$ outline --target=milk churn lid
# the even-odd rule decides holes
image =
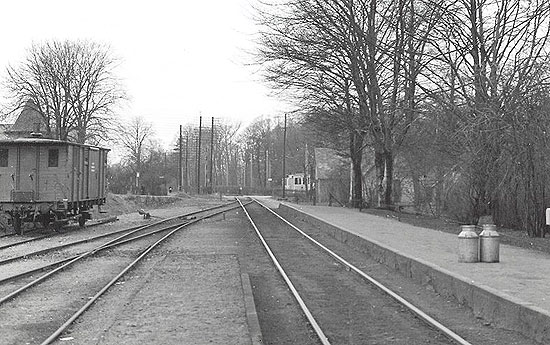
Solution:
[[[484,237],[499,237],[499,235],[497,231],[496,230],[496,225],[494,224],[483,224],[483,229],[479,236]]]
[[[460,238],[477,238],[478,236],[476,232],[475,231],[476,226],[474,225],[462,225],[460,234],[457,236]]]

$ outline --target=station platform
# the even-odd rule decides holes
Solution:
[[[281,213],[295,216],[314,224],[319,225],[337,239],[368,254],[377,260],[421,284],[429,284],[440,294],[453,297],[473,310],[474,314],[500,327],[518,331],[530,338],[545,344],[550,344],[550,255],[536,251],[500,244],[500,263],[459,263],[457,250],[459,227],[456,235],[435,230],[422,228],[402,223],[395,219],[389,219],[360,212],[355,209],[336,207],[300,205],[289,203],[280,203],[271,199],[263,199],[259,200],[271,208],[279,208]]]

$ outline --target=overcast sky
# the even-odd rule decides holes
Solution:
[[[25,56],[25,52],[33,43],[51,39],[87,39],[109,44],[114,55],[122,59],[118,73],[130,97],[130,101],[119,113],[125,117],[139,115],[153,122],[158,137],[166,147],[177,135],[179,125],[197,121],[200,113],[210,121],[211,116],[241,119],[245,123],[258,116],[281,115],[285,110],[280,102],[270,95],[270,91],[262,81],[256,67],[246,66],[253,60],[248,53],[254,49],[254,35],[256,31],[252,18],[251,0],[157,0],[153,1],[111,0],[19,0],[2,2],[2,19],[0,23],[0,73],[3,78],[7,64],[17,65]],[[4,92],[0,89],[0,100],[4,103]]]

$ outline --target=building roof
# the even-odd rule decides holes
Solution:
[[[7,131],[11,128],[12,124],[0,124],[0,140],[7,139],[9,138],[8,134],[4,133]]]
[[[0,138],[0,145],[30,146],[44,145],[47,146],[57,146],[55,145],[63,146],[70,145],[75,146],[86,147],[92,149],[98,149],[110,151],[109,148],[102,147],[94,145],[82,144],[66,141],[53,139],[42,137],[30,137],[26,138],[22,137],[16,138],[8,138],[6,139]]]
[[[341,155],[335,150],[328,148],[315,148],[315,175],[317,179],[334,179],[349,178],[350,164],[350,159]]]
[[[15,122],[7,132],[29,133],[36,131],[38,132],[45,129],[45,122],[43,117],[32,100],[28,100],[23,109],[18,117]]]

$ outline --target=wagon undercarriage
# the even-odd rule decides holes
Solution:
[[[82,227],[88,219],[91,219],[91,211],[95,205],[102,205],[105,201],[103,198],[98,200],[89,200],[70,203],[66,201],[44,202],[20,202],[0,203],[0,210],[4,215],[4,226],[11,226],[16,233],[23,234],[23,223],[39,223],[45,228],[50,228],[57,229],[71,221],[77,222]]]
[[[0,214],[8,227],[13,227],[19,234],[23,229],[23,223],[39,223],[43,226],[58,228],[72,220],[82,225],[90,218],[90,210],[96,205],[105,204],[107,154],[109,149],[88,145],[46,138],[39,135],[26,138],[4,139],[0,141],[0,191]]]

